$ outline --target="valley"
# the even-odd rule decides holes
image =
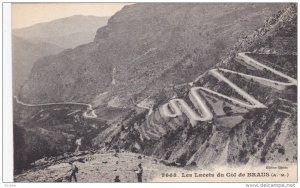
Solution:
[[[18,168],[15,172],[15,181],[55,181],[63,176],[62,170],[70,160],[77,162],[83,171],[81,175],[82,181],[91,182],[110,182],[125,169],[126,173],[126,182],[135,182],[134,175],[128,169],[134,168],[140,160],[148,170],[155,166],[145,177],[148,182],[157,180],[154,174],[167,170],[180,170],[186,174],[200,170],[210,170],[217,166],[241,168],[247,166],[260,166],[278,164],[295,165],[297,161],[297,54],[294,42],[296,35],[297,6],[290,5],[267,18],[261,28],[253,29],[234,43],[228,39],[231,46],[225,54],[225,46],[217,42],[219,56],[209,50],[211,46],[207,47],[207,53],[200,51],[202,43],[193,35],[200,30],[183,21],[191,19],[204,18],[210,14],[197,15],[203,7],[188,6],[179,10],[178,15],[194,10],[196,15],[183,18],[181,22],[166,14],[164,9],[151,5],[135,5],[126,7],[110,19],[107,26],[99,29],[93,42],[59,54],[40,60],[34,68],[30,78],[14,101],[15,150],[19,155],[15,155],[15,163]],[[244,7],[222,5],[219,6],[230,12],[240,12]],[[228,31],[220,30],[226,33],[223,37],[240,27],[241,20],[237,20]],[[254,12],[250,18],[262,9],[264,5],[254,6],[246,4]],[[157,27],[141,26],[145,20],[155,22]],[[166,10],[171,11],[179,5],[165,5]],[[214,20],[222,20],[220,11]],[[160,28],[168,24],[172,31]],[[132,17],[133,13],[142,17]],[[147,13],[140,10],[150,9]],[[188,42],[192,35],[193,41]],[[187,48],[186,44],[194,46]],[[41,72],[46,74],[41,78]],[[108,162],[113,168],[109,169]],[[156,17],[158,11],[161,15]],[[112,175],[107,176],[106,171]],[[227,11],[226,16],[231,16]]]

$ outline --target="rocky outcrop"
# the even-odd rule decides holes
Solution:
[[[105,125],[99,126],[99,132],[92,136],[86,136],[90,147],[105,150],[124,150],[156,157],[165,161],[166,165],[183,166],[200,166],[204,168],[216,164],[229,164],[236,165],[274,163],[278,162],[295,163],[297,159],[297,98],[296,85],[281,90],[258,83],[254,80],[246,79],[237,74],[223,73],[225,77],[267,107],[262,109],[248,109],[234,104],[230,101],[203,91],[199,92],[212,112],[214,118],[210,121],[200,122],[192,126],[187,116],[169,117],[162,116],[160,107],[168,101],[176,93],[175,97],[182,98],[193,110],[197,111],[189,97],[190,85],[186,84],[166,88],[148,98],[152,105],[152,114],[146,108],[133,107],[110,122],[109,126]],[[272,28],[265,33],[253,38],[253,42],[248,41],[249,45],[246,49],[251,49],[251,57],[276,69],[280,69],[293,78],[296,76],[294,71],[296,64],[295,51],[291,51],[287,45],[284,52],[278,53],[276,46],[268,47],[273,54],[268,57],[268,53],[263,54],[257,53],[264,45],[257,45],[260,38],[264,40],[265,36],[278,36],[277,32],[285,33],[285,36],[296,37],[293,34],[296,20],[291,18],[297,17],[296,7],[292,5],[279,13],[278,19],[272,24]],[[221,62],[213,68],[221,68],[274,80],[281,78],[263,69],[258,71],[230,54],[225,57],[226,61]],[[239,100],[244,99],[225,83],[204,72],[194,83],[197,86],[207,87],[216,92],[222,93]],[[96,49],[98,44],[110,44],[106,40],[113,35],[110,29],[118,26],[117,18],[119,14],[124,17],[122,12],[112,17],[108,26],[99,30],[94,43],[87,45]],[[128,93],[120,83],[123,79],[118,79],[118,66],[115,72],[116,82],[111,91],[118,91],[122,94]],[[64,57],[68,61],[68,65],[81,67],[72,51],[68,51]],[[135,5],[134,9],[128,7],[123,10],[127,15],[137,11]],[[84,53],[88,51],[86,45],[75,49],[75,51]],[[24,112],[21,119],[27,119],[31,116]],[[282,69],[286,64],[291,65],[293,69]],[[52,58],[60,62],[59,56],[48,59],[51,64]],[[141,24],[136,17],[131,22]],[[88,127],[94,127],[92,122],[87,122]],[[245,49],[236,47],[236,53]],[[91,61],[81,56],[81,60]],[[125,52],[137,49],[124,49]],[[54,113],[50,120],[58,115]],[[270,39],[272,44],[276,37]],[[125,60],[127,54],[122,54]],[[95,67],[97,60],[93,59]],[[106,83],[111,84],[111,78]],[[142,11],[141,15],[148,14]],[[272,61],[277,58],[281,61]],[[52,96],[59,96],[58,93]],[[280,26],[284,24],[284,29]],[[146,94],[148,90],[143,90]],[[133,76],[132,81],[136,80]]]
[[[297,157],[296,111],[297,97],[296,86],[287,87],[283,90],[279,90],[249,79],[244,79],[240,75],[227,72],[226,77],[240,88],[264,104],[266,108],[260,109],[246,109],[220,97],[204,92],[199,93],[206,101],[208,107],[212,110],[214,117],[213,121],[200,122],[192,126],[185,115],[167,118],[162,115],[160,107],[167,101],[160,101],[150,115],[146,112],[134,113],[121,123],[124,128],[114,132],[102,139],[106,142],[105,147],[109,148],[120,147],[133,152],[143,153],[149,155],[172,161],[180,165],[188,165],[207,166],[221,163],[239,165],[273,163],[279,162],[296,163]],[[274,54],[270,55],[257,53],[266,43],[257,46],[259,39],[263,40],[266,36],[278,36],[278,32],[283,33],[287,36],[294,37],[296,19],[289,19],[297,17],[296,7],[293,5],[279,12],[276,20],[268,31],[248,41],[249,45],[246,49],[252,49],[251,57],[294,78],[296,72],[289,69],[282,69],[287,64],[296,65],[295,51],[291,51],[287,45],[284,52],[279,53],[276,46],[272,48],[268,47]],[[218,64],[215,68],[222,68],[261,77],[268,79],[279,79],[279,77],[265,69],[259,70],[229,56],[228,61]],[[193,84],[200,86],[207,87],[213,90],[241,100],[244,100],[221,80],[216,79],[209,74],[204,74]],[[185,101],[192,108],[193,104],[189,99],[188,92],[191,86],[180,86],[186,89],[179,89],[177,95]],[[94,144],[102,147],[101,140],[95,139]],[[290,35],[281,27],[282,23],[290,31]],[[277,38],[273,37],[270,43]],[[237,52],[245,48],[241,47]],[[185,91],[180,94],[180,90]]]
[[[142,99],[170,85],[185,82],[194,78],[205,71],[219,61],[220,57],[226,53],[241,35],[247,34],[261,25],[263,19],[282,8],[285,4],[180,4],[172,3],[170,4],[136,4],[125,7],[109,19],[107,26],[98,29],[94,42],[80,46],[72,50],[65,51],[58,55],[45,58],[36,63],[28,80],[22,89],[19,98],[25,102],[54,102],[58,101],[97,102],[97,96],[108,91],[107,102],[117,96],[120,100],[120,107],[130,106],[130,98]],[[112,84],[112,77],[114,73],[114,84]]]
[[[38,60],[38,59],[49,55],[56,54],[64,50],[64,49],[56,45],[44,42],[35,43],[31,43],[31,42],[17,36],[13,35],[12,38],[12,57],[13,79],[13,95],[17,95],[30,74],[32,68],[36,60]]]
[[[13,94],[14,96],[18,95],[23,85],[30,75],[32,68],[37,60],[46,56],[57,54],[67,48],[73,48],[79,45],[93,41],[97,29],[102,26],[106,25],[108,18],[106,17],[83,16],[79,15],[69,17],[48,22],[36,24],[29,27],[12,30],[13,37],[12,38],[12,53],[13,75]]]

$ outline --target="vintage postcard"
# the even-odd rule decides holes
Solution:
[[[13,130],[13,182],[79,182],[83,183],[146,182],[267,182],[297,183],[297,144],[297,3],[268,3],[11,3],[12,73],[13,124],[9,125]]]

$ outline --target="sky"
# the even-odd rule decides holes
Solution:
[[[38,23],[51,21],[57,19],[71,16],[76,15],[90,15],[104,17],[109,17],[113,15],[122,8],[126,5],[129,5],[133,3],[13,3],[11,8],[12,20],[12,29],[27,27]]]

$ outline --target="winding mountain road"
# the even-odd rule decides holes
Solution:
[[[284,82],[276,81],[269,79],[256,76],[246,74],[237,72],[235,71],[230,70],[221,68],[218,69],[222,71],[222,72],[226,72],[239,75],[245,78],[246,79],[250,80],[252,79],[254,81],[266,86],[272,87],[279,90],[284,90],[289,86],[295,85],[294,83],[288,82]]]
[[[243,52],[238,54],[237,58],[243,60],[243,62],[244,62],[250,65],[254,66],[259,69],[261,70],[265,68],[266,69],[272,72],[277,75],[282,77],[285,78],[291,82],[289,83],[295,84],[293,85],[297,85],[297,80],[285,74],[270,67],[261,63],[254,59],[246,55],[246,52]]]
[[[83,114],[84,117],[87,118],[97,118],[97,115],[96,115],[94,110],[93,109],[91,104],[81,103],[71,102],[67,102],[51,103],[47,103],[35,104],[31,104],[25,103],[19,100],[18,99],[15,95],[14,98],[18,104],[20,104],[25,106],[34,107],[43,106],[60,105],[82,105],[87,107],[87,109]]]
[[[163,105],[161,110],[163,114],[161,115],[169,117],[174,117],[181,116],[183,111],[188,117],[193,127],[195,123],[199,121],[207,121],[212,120],[213,116],[202,97],[195,91],[199,88],[192,88],[192,90],[189,96],[191,100],[196,107],[201,113],[202,117],[195,112],[183,99],[173,99],[169,101],[170,102]],[[170,109],[171,107],[172,111]]]
[[[213,69],[209,71],[209,73],[219,80],[224,82],[226,83],[239,94],[245,99],[253,105],[246,105],[246,103],[238,103],[241,105],[247,108],[266,108],[266,106],[260,102],[250,95],[245,91],[240,88],[235,84],[229,80],[220,73],[219,73],[217,69]],[[235,100],[233,101],[238,101],[240,100],[231,97],[230,98]],[[224,96],[223,94],[222,96]]]
[[[182,115],[184,112],[190,120],[193,125],[199,121],[208,121],[212,120],[213,116],[210,110],[207,106],[205,100],[201,97],[197,91],[202,90],[213,94],[217,96],[228,100],[235,104],[249,109],[262,108],[267,108],[266,106],[257,100],[252,96],[232,82],[225,77],[221,72],[226,72],[236,74],[245,78],[246,79],[280,90],[284,90],[288,86],[297,85],[297,80],[296,80],[285,74],[263,64],[247,56],[245,52],[239,53],[237,58],[250,65],[260,70],[266,69],[277,75],[282,77],[288,80],[290,82],[281,82],[261,77],[245,74],[230,70],[221,68],[208,70],[208,73],[216,78],[220,81],[224,82],[245,99],[247,102],[242,101],[236,98],[230,97],[203,87],[192,87],[190,92],[189,97],[191,101],[201,114],[197,114],[183,99],[172,99],[167,103],[161,106],[160,109],[162,116],[170,118],[174,118]],[[195,80],[197,80],[201,77],[201,75]],[[194,82],[189,85],[193,86]]]
[[[201,90],[212,94],[217,96],[228,100],[235,104],[249,109],[262,108],[267,108],[266,106],[257,100],[252,96],[232,82],[225,77],[221,72],[225,72],[229,73],[236,74],[249,80],[280,90],[284,90],[288,86],[297,85],[297,80],[285,74],[265,65],[246,55],[246,52],[237,54],[237,58],[241,60],[245,63],[260,70],[266,69],[277,75],[282,77],[288,80],[290,82],[281,82],[261,77],[241,73],[231,70],[221,68],[208,70],[208,73],[216,78],[220,81],[224,82],[236,92],[244,98],[247,102],[216,92],[204,87],[192,87],[189,93],[189,97],[193,105],[194,105],[198,112],[194,110],[182,99],[176,98],[171,100],[167,103],[159,107],[163,117],[174,118],[186,114],[190,121],[193,126],[198,122],[205,121],[209,121],[213,119],[213,115],[206,103],[206,102],[200,95],[198,91]],[[87,107],[87,110],[83,114],[84,117],[89,118],[98,118],[94,111],[91,104],[71,102],[50,103],[38,104],[27,104],[21,101],[15,96],[16,102],[23,105],[33,107],[38,106],[61,105],[71,104],[76,105],[83,105]],[[142,102],[136,105],[141,108],[149,109],[148,117],[153,111],[153,105],[145,104]],[[194,82],[189,85],[193,86]]]

